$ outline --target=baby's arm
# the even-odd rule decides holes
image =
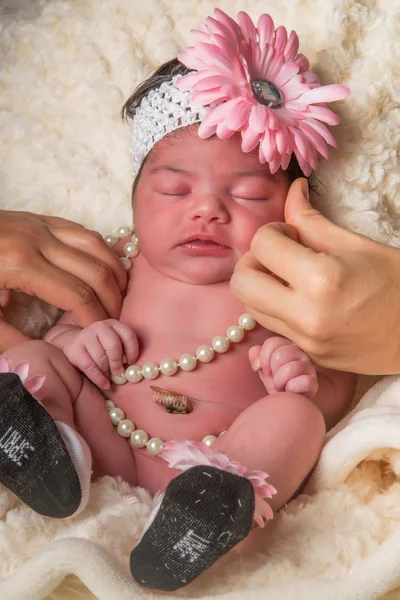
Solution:
[[[71,315],[67,314],[62,317],[56,326],[49,331],[45,339],[60,348],[71,363],[80,370],[94,383],[99,387],[105,390],[109,389],[110,385],[109,379],[111,375],[121,375],[124,371],[123,363],[133,364],[138,356],[138,344],[136,336],[129,326],[114,319],[109,319],[97,322],[83,329],[78,326]]]
[[[251,348],[249,355],[253,369],[258,372],[269,394],[286,391],[303,395],[309,398],[322,412],[328,430],[342,418],[346,412],[354,394],[357,377],[353,374],[315,367],[309,356],[289,340],[278,335],[267,339],[262,346],[258,346]]]

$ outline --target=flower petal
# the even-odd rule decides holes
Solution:
[[[340,118],[334,113],[329,109],[325,107],[316,105],[314,106],[309,106],[309,112],[311,116],[320,121],[322,121],[330,125],[336,125],[340,123]]]
[[[226,139],[232,136],[235,132],[232,128],[231,128],[223,121],[217,125],[216,134],[219,139]]]
[[[239,42],[241,37],[241,32],[239,27],[235,21],[224,12],[217,8],[214,11],[217,20],[225,26],[230,32],[233,37]]]
[[[35,397],[35,393],[36,395],[42,388],[44,384],[46,378],[43,374],[43,376],[34,376],[30,378],[25,381],[24,386],[31,394],[31,395]]]
[[[240,11],[237,16],[238,22],[244,34],[246,41],[252,41],[257,42],[257,31],[255,26],[249,15],[245,11]]]
[[[207,126],[204,122],[204,118],[200,125],[198,130],[198,134],[201,139],[205,139],[209,137],[210,137],[216,133],[217,125]]]
[[[14,373],[16,373],[20,378],[23,383],[25,382],[29,374],[29,370],[30,366],[28,362],[24,361],[17,365],[18,366],[14,369]]]
[[[277,148],[280,154],[284,154],[288,149],[288,144],[289,134],[287,128],[283,125],[282,124],[276,132],[276,138]]]
[[[325,141],[333,147],[337,147],[337,143],[332,133],[328,129],[325,125],[314,119],[305,119],[304,122],[311,127],[318,133],[320,134]]]
[[[275,76],[274,84],[279,88],[288,82],[288,81],[298,74],[299,68],[295,63],[290,63],[284,65],[276,77]]]
[[[294,60],[298,52],[299,48],[299,40],[298,36],[295,31],[291,31],[284,52],[284,57],[286,62],[290,62]]]
[[[298,54],[294,62],[299,66],[300,72],[305,72],[309,70],[310,64],[307,58],[302,54]]]
[[[300,130],[306,135],[308,139],[311,143],[322,156],[327,159],[329,158],[329,152],[328,147],[325,141],[322,136],[318,133],[303,120],[299,125]]]
[[[236,131],[242,130],[243,126],[248,124],[249,116],[252,109],[252,105],[244,100],[240,99],[240,101],[231,108],[226,117],[224,122],[226,126]]]
[[[259,39],[259,43],[262,50],[266,44],[272,44],[274,29],[274,22],[269,14],[262,14],[259,19],[257,24],[257,28]]]
[[[261,137],[261,133],[252,129],[250,125],[244,130],[242,132],[242,142],[241,147],[242,151],[246,153],[252,151],[257,146],[259,142]]]
[[[330,102],[342,100],[349,96],[351,92],[349,88],[345,86],[336,84],[332,84],[312,89],[305,93],[302,97],[302,102],[305,102],[307,104],[312,104],[324,102]]]
[[[276,53],[283,53],[285,49],[287,42],[287,31],[285,27],[284,26],[280,26],[275,30],[274,49]]]
[[[3,356],[1,357],[0,358],[0,373],[8,373],[12,372],[12,364],[10,360],[7,357]]]
[[[251,129],[258,133],[262,133],[267,125],[268,121],[268,112],[265,106],[260,104],[256,104],[258,105],[254,105],[251,111],[249,119],[249,125]]]
[[[192,106],[206,106],[213,102],[221,102],[229,99],[229,96],[223,93],[222,92],[220,87],[217,87],[213,89],[208,89],[194,93],[190,98],[190,102]]]

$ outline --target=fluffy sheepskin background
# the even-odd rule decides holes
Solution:
[[[105,233],[131,219],[130,190],[129,129],[120,120],[120,107],[137,84],[162,62],[172,57],[192,39],[189,30],[216,7],[212,0],[0,0],[0,207],[63,216]],[[398,0],[219,0],[218,6],[233,16],[242,9],[255,18],[268,11],[277,23],[299,32],[302,52],[307,55],[323,83],[343,83],[352,88],[352,97],[334,107],[344,121],[334,130],[340,146],[329,163],[321,161],[319,195],[313,200],[326,215],[344,226],[390,244],[400,245],[400,180],[398,167],[400,70],[400,10]],[[255,586],[296,576],[344,576],[355,562],[376,547],[400,522],[400,492],[398,483],[375,463],[367,463],[355,471],[348,482],[335,491],[296,501],[280,514],[266,536],[260,537],[259,553],[247,557],[238,556],[219,565],[217,577],[203,584],[202,592],[217,590],[216,581],[231,590],[247,572],[248,583]],[[0,555],[3,575],[13,570],[38,547],[56,535],[74,535],[75,530],[101,541],[123,561],[130,549],[118,543],[118,532],[123,534],[109,505],[118,504],[118,515],[144,520],[151,502],[135,504],[125,487],[112,488],[105,482],[95,485],[91,507],[82,520],[60,529],[29,514],[21,506],[18,514],[25,515],[25,528],[19,529],[15,512],[2,526]],[[43,325],[43,315],[32,308],[24,327],[35,334]],[[63,587],[66,598],[81,597],[82,590]]]

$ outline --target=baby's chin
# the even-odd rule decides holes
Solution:
[[[234,269],[234,265],[203,265],[196,268],[192,265],[184,267],[176,268],[172,271],[165,274],[175,280],[192,285],[197,285],[202,286],[216,284],[225,282],[229,282],[233,274]]]

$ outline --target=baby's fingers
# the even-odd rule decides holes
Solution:
[[[302,395],[310,399],[314,397],[318,390],[318,380],[312,375],[304,374],[290,380],[286,386],[286,391]]]
[[[134,364],[137,358],[139,353],[138,340],[136,335],[131,328],[131,327],[124,323],[118,322],[112,324],[112,328],[118,335],[123,347],[123,350],[126,361],[129,364]]]
[[[123,350],[121,341],[118,334],[112,329],[106,326],[98,330],[97,336],[102,347],[107,357],[110,370],[112,375],[120,375],[124,372],[123,361],[122,359],[123,355]]]
[[[80,368],[85,374],[87,378],[100,388],[106,390],[110,389],[110,383],[104,374],[96,363],[96,359],[92,357],[89,353],[89,351],[85,350],[82,359]]]
[[[260,358],[260,364],[262,369],[264,373],[268,375],[272,374],[272,370],[271,366],[272,356],[279,348],[293,344],[290,341],[283,337],[279,336],[273,336],[265,341],[261,349]]]
[[[251,366],[254,371],[259,371],[261,367],[260,366],[260,357],[261,347],[259,344],[258,346],[254,346],[249,349],[249,359]]]

